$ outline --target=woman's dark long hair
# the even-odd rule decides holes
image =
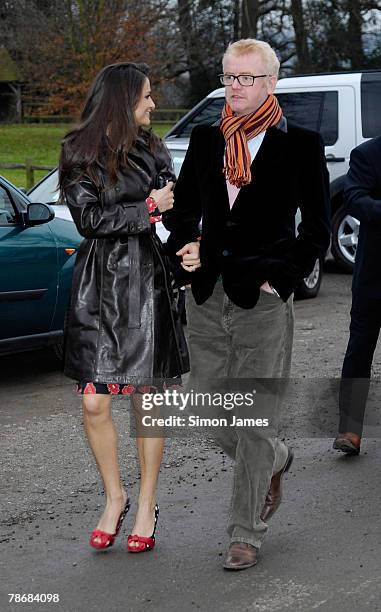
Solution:
[[[139,129],[134,116],[134,111],[142,95],[143,87],[148,75],[149,69],[145,63],[127,63],[109,64],[98,73],[89,90],[81,116],[79,124],[65,136],[62,145],[59,167],[59,188],[62,189],[67,180],[72,178],[72,170],[88,174],[98,187],[100,187],[98,173],[94,171],[97,165],[105,169],[111,183],[116,181],[119,168],[124,165],[128,165],[127,155],[136,140],[139,133]],[[149,148],[154,149],[157,139],[151,131],[148,135]]]

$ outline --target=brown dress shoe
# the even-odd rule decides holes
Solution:
[[[265,502],[260,517],[262,521],[267,522],[278,509],[282,500],[282,478],[284,473],[288,471],[292,463],[294,455],[291,449],[288,449],[288,454],[286,462],[281,470],[272,476],[270,487],[266,497]]]
[[[343,433],[339,433],[335,439],[333,444],[333,448],[341,451],[349,455],[357,455],[360,453],[361,437],[354,433],[350,432]]]
[[[257,561],[257,549],[253,545],[243,542],[234,542],[230,544],[223,567],[228,570],[242,570],[256,565]]]

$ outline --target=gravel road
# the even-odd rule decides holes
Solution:
[[[295,303],[296,324],[292,376],[296,382],[319,389],[309,406],[298,398],[284,434],[295,450],[295,461],[285,483],[284,502],[273,520],[256,568],[232,574],[220,569],[228,540],[225,531],[232,478],[232,465],[209,435],[168,439],[160,481],[160,515],[156,550],[146,555],[128,555],[125,550],[126,528],[112,549],[101,554],[88,548],[87,539],[103,507],[103,494],[93,459],[84,439],[79,399],[73,394],[73,384],[62,375],[57,360],[49,350],[0,358],[0,435],[2,470],[0,508],[1,585],[0,610],[17,609],[73,612],[149,610],[256,611],[271,612],[287,610],[381,610],[381,595],[379,562],[381,538],[379,515],[380,466],[381,450],[375,427],[370,429],[372,436],[365,438],[360,458],[343,458],[333,450],[330,430],[335,424],[335,413],[326,428],[312,427],[301,435],[291,426],[315,408],[321,391],[325,405],[335,406],[335,379],[339,377],[348,336],[351,276],[339,273],[331,263],[327,268],[318,299]],[[125,482],[133,499],[137,499],[138,473],[134,440],[130,436],[128,400],[116,399],[113,410],[120,437],[120,458]],[[9,594],[59,594],[59,603],[9,603]],[[381,353],[378,347],[374,361],[373,405],[377,406]],[[125,523],[131,528],[134,505]]]

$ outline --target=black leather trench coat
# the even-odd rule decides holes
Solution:
[[[90,381],[141,384],[148,384],[153,380],[175,377],[189,370],[187,351],[171,286],[170,273],[161,242],[155,233],[155,224],[151,225],[145,200],[156,184],[158,174],[165,174],[167,178],[174,180],[172,161],[164,144],[160,142],[154,154],[150,152],[146,137],[141,134],[129,155],[130,165],[119,174],[116,184],[108,187],[106,175],[99,169],[103,189],[98,189],[86,174],[64,189],[64,196],[78,230],[85,239],[79,247],[73,276],[71,305],[66,338],[65,375],[79,381]]]

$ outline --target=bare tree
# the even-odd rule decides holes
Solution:
[[[233,36],[234,40],[238,40],[240,38],[241,26],[241,1],[239,0],[234,0],[233,5]]]
[[[304,16],[302,0],[291,0],[290,12],[291,14],[295,36],[296,63],[295,67],[297,71],[304,72],[311,70],[311,60],[308,45],[308,41],[307,30]]]
[[[257,30],[259,14],[260,4],[260,0],[242,0],[242,24],[241,37],[244,38],[249,38],[247,37],[256,38],[257,36]]]
[[[230,0],[215,2],[206,2],[202,0],[178,0],[178,23],[183,52],[183,71],[189,73],[189,86],[188,103],[193,104],[198,101],[214,87],[218,86],[217,74],[221,71],[221,57],[228,43],[233,39],[234,25],[237,16],[232,9],[237,8]]]
[[[267,41],[275,50],[280,60],[283,74],[369,68],[381,66],[381,0],[260,0],[135,0],[0,0],[0,39],[18,65],[25,79],[24,99],[38,97],[46,103],[40,112],[69,113],[76,111],[94,74],[107,63],[124,60],[146,61],[152,68],[151,75],[154,87],[159,84],[174,91],[180,80],[178,101],[183,94],[181,105],[192,105],[214,88],[219,86],[217,75],[221,70],[221,58],[229,42],[245,37],[255,37]]]
[[[348,57],[351,63],[351,68],[356,69],[361,68],[364,64],[364,59],[362,35],[363,19],[361,8],[361,0],[347,0],[346,9],[349,16],[348,23],[348,39],[350,43],[348,46]]]

